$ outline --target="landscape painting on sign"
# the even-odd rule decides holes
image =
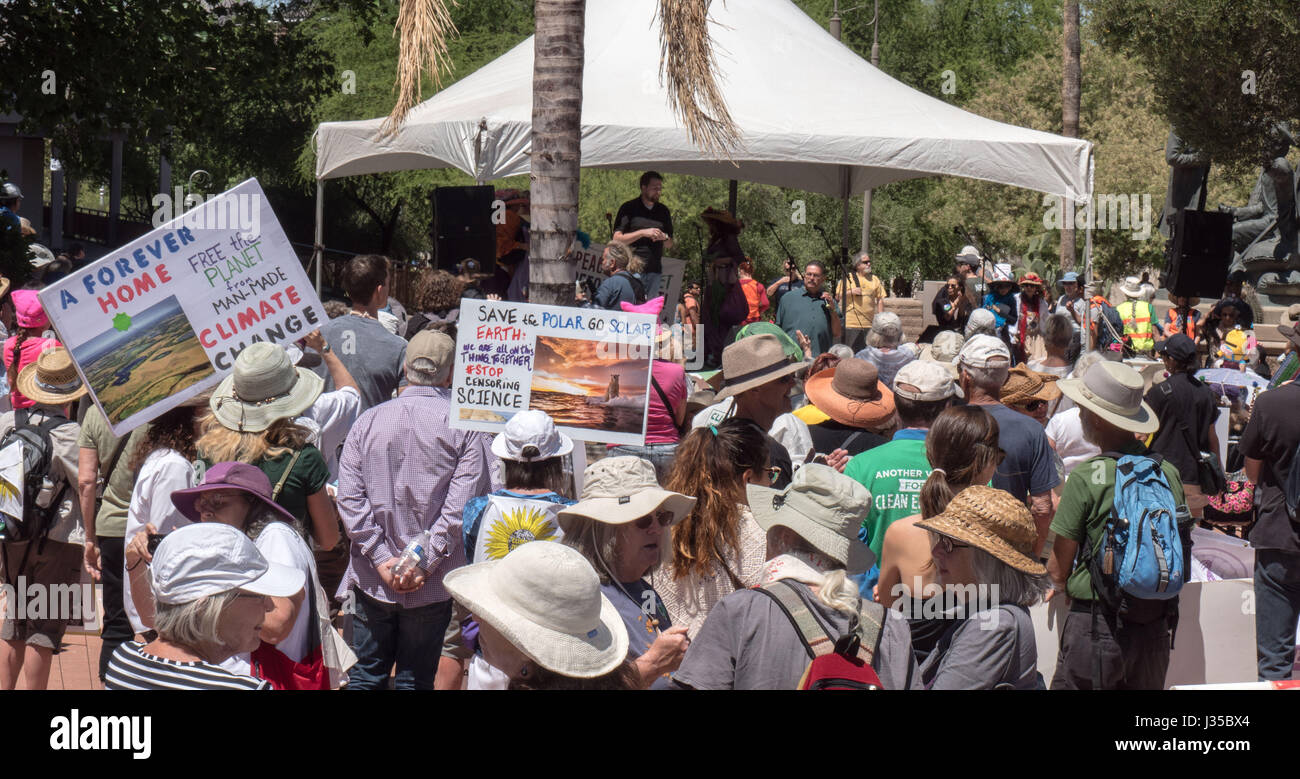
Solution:
[[[106,331],[71,350],[110,424],[117,424],[138,412],[211,376],[215,371],[176,297],[170,296],[133,316],[117,314]]]
[[[648,360],[613,360],[598,353],[599,341],[540,336],[536,340],[535,366],[530,391],[529,408],[543,410],[551,416],[557,426],[639,434],[643,432],[649,369]]]

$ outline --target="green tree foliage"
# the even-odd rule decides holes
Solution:
[[[1168,0],[1096,0],[1094,13],[1104,44],[1127,53],[1145,66],[1155,87],[1156,110],[1178,128],[1184,139],[1208,152],[1217,165],[1233,167],[1238,173],[1256,170],[1266,151],[1269,130],[1275,121],[1300,119],[1300,79],[1296,76],[1300,57],[1300,10],[1294,0],[1199,0],[1185,3]]]
[[[331,69],[323,52],[275,9],[247,3],[207,4],[194,0],[133,0],[129,3],[51,2],[47,0],[11,0],[0,8],[0,68],[11,91],[0,92],[0,110],[21,113],[24,129],[49,136],[68,172],[88,180],[108,178],[108,135],[112,130],[126,131],[126,192],[138,216],[146,211],[157,181],[156,162],[160,148],[165,148],[182,179],[192,169],[207,169],[216,188],[255,174],[269,187],[286,184],[292,177],[298,142],[311,130],[310,109],[323,94]]]

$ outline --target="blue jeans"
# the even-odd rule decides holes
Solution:
[[[632,445],[620,445],[610,448],[607,453],[608,456],[632,456],[641,458],[650,462],[655,468],[657,479],[661,486],[665,483],[669,471],[674,460],[677,443],[662,443],[664,444]]]
[[[1300,618],[1300,554],[1271,549],[1256,549],[1254,577],[1258,677],[1260,681],[1287,680],[1291,678],[1296,642],[1297,623]]]
[[[347,690],[387,689],[390,672],[396,662],[395,688],[401,690],[432,690],[441,653],[444,635],[452,614],[452,600],[447,600],[416,608],[407,608],[373,599],[353,587],[356,609],[353,621],[352,647],[358,658],[357,663],[350,669]]]

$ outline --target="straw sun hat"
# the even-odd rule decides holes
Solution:
[[[985,486],[971,486],[958,493],[940,515],[916,522],[916,526],[980,549],[1019,571],[1035,575],[1046,574],[1046,568],[1031,557],[1037,538],[1037,530],[1032,516],[1026,507],[1007,492]]]
[[[241,432],[263,432],[279,419],[297,416],[311,406],[323,391],[323,379],[308,369],[294,366],[289,355],[283,347],[265,342],[257,342],[244,349],[236,359],[233,372],[220,383],[208,404],[219,422],[227,428]]]
[[[1010,406],[1027,404],[1036,400],[1051,402],[1059,398],[1062,393],[1057,384],[1059,377],[1030,370],[1026,365],[1022,363],[1009,371],[1008,377],[1000,391],[1000,399],[1003,404]]]
[[[75,368],[69,352],[65,347],[58,347],[42,351],[37,359],[22,369],[15,382],[18,392],[35,402],[50,405],[61,405],[77,400],[86,394],[87,390]]]
[[[521,652],[547,670],[572,678],[595,678],[614,671],[626,658],[629,640],[624,622],[610,600],[601,593],[599,578],[589,562],[576,549],[551,541],[533,541],[517,548],[501,559],[465,566],[445,574],[444,587],[478,619],[490,625]]]

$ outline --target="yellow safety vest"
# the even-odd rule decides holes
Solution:
[[[1143,301],[1128,300],[1118,305],[1116,309],[1124,323],[1124,335],[1128,338],[1131,347],[1136,351],[1150,353],[1154,348],[1154,341],[1152,315],[1153,309],[1150,304]],[[1144,307],[1139,310],[1138,305]]]

